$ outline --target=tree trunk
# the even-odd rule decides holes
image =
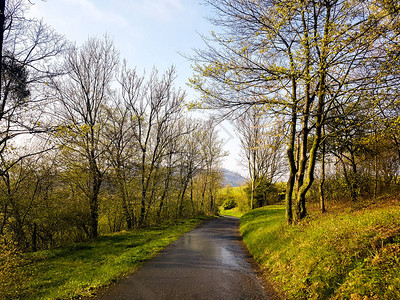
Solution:
[[[286,221],[288,225],[292,224],[293,220],[292,201],[292,197],[294,186],[295,180],[295,176],[297,171],[295,157],[294,153],[294,149],[296,134],[297,111],[296,88],[296,83],[295,79],[292,79],[292,93],[293,93],[292,97],[293,103],[291,115],[290,129],[289,142],[287,150],[287,154],[289,162],[289,166],[290,172],[286,187],[285,197],[286,209]]]
[[[98,236],[98,192],[96,187],[93,192],[93,194],[90,200],[91,221],[90,223],[91,231],[90,236],[91,234],[91,238],[94,238]]]
[[[122,182],[120,182],[120,190],[122,198],[122,204],[123,212],[128,230],[131,230],[133,227],[133,222],[127,200],[125,189],[125,184]]]
[[[357,166],[356,164],[354,151],[352,151],[351,154],[351,164],[352,168],[351,187],[351,197],[353,202],[356,202],[357,200],[358,193],[357,191],[359,186],[358,181],[358,177]]]
[[[142,188],[141,195],[141,204],[139,221],[138,225],[139,227],[143,225],[146,213],[146,194],[147,190],[145,182],[145,171],[146,155],[146,151],[143,151],[142,156],[141,177],[142,175],[141,182],[141,190]]]
[[[205,195],[207,187],[207,183],[205,178],[205,181],[203,189],[201,195],[201,205],[200,205],[203,210],[204,210],[203,212],[205,212],[204,206],[205,208]]]
[[[254,193],[255,189],[254,178],[252,178],[251,181],[251,194],[250,205],[250,209],[253,210],[254,208]]]
[[[131,230],[133,227],[133,218],[132,220],[130,205],[128,204],[126,184],[126,178],[125,174],[123,170],[123,166],[119,156],[118,154],[117,161],[117,165],[115,169],[116,172],[117,182],[118,183],[121,196],[123,213],[127,227],[128,230]]]
[[[91,219],[90,223],[91,231],[90,235],[92,239],[98,236],[98,213],[99,207],[98,198],[102,181],[102,175],[98,168],[96,163],[94,159],[94,153],[90,162],[90,176],[89,180],[91,180],[91,186],[90,197],[89,202]]]
[[[296,113],[294,108],[292,114],[292,121],[290,125],[291,127],[289,139],[289,145],[287,150],[287,154],[289,162],[290,174],[287,183],[285,196],[286,210],[286,220],[287,224],[292,224],[293,220],[292,203],[292,196],[294,187],[296,170],[296,166],[294,154],[295,133],[296,129],[296,117],[297,119]]]
[[[322,145],[322,149],[321,166],[321,180],[319,185],[320,199],[320,208],[322,213],[326,213],[325,202],[324,186],[325,180],[325,155],[326,147],[325,140]]]
[[[37,225],[34,221],[33,225],[32,242],[32,251],[35,252],[37,251]]]
[[[311,58],[310,51],[310,46],[308,29],[306,21],[303,10],[301,13],[304,32],[303,40],[305,48],[305,80],[306,82],[304,107],[303,110],[301,138],[299,140],[298,151],[299,155],[298,160],[298,168],[296,176],[295,192],[296,206],[295,204],[296,214],[296,219],[299,220],[299,216],[305,214],[305,201],[303,201],[303,197],[298,197],[298,196],[303,185],[307,162],[308,157],[307,156],[308,141],[309,129],[310,108],[315,97],[311,95],[311,89],[310,84],[311,80],[310,69]]]
[[[18,210],[15,206],[15,204],[13,204],[13,212],[12,214],[15,220],[14,232],[15,234],[17,244],[20,249],[24,251],[28,249],[28,244],[26,234],[23,227],[24,227],[21,218],[20,214]]]
[[[0,226],[0,235],[3,236],[4,234],[4,230],[8,217],[7,213],[8,207],[8,206],[6,202],[7,201],[4,201],[3,210],[3,219]]]
[[[375,150],[374,157],[374,176],[375,174],[374,183],[374,199],[376,202],[378,190],[378,163],[377,146],[377,137],[376,126],[374,132],[375,141],[375,145],[374,150]]]
[[[4,34],[5,14],[5,0],[0,0],[0,83],[3,81],[2,74],[2,65],[3,59],[2,61],[3,47]],[[2,95],[2,85],[0,84],[0,95]],[[1,114],[3,114],[3,110],[4,108],[1,109]]]
[[[193,175],[191,175],[190,180],[190,196],[192,207],[192,211],[193,215],[196,215],[196,211],[194,202],[193,187]]]
[[[316,161],[317,151],[320,145],[323,124],[324,120],[323,115],[325,103],[325,98],[327,90],[326,84],[329,38],[329,33],[331,29],[331,19],[330,21],[331,6],[327,4],[327,9],[324,27],[324,34],[321,49],[321,55],[319,65],[318,100],[316,118],[314,141],[309,155],[309,161],[306,180],[299,189],[296,200],[297,201],[296,210],[296,221],[299,221],[305,217],[307,213],[305,202],[306,198],[305,197],[314,180],[314,173]]]
[[[166,198],[166,197],[169,187],[170,178],[172,174],[172,168],[169,168],[166,179],[165,180],[164,188],[163,193],[160,200],[160,204],[157,213],[157,219],[160,220],[161,220],[161,214],[164,206],[164,202]]]
[[[187,188],[189,184],[191,171],[189,171],[185,179],[184,179],[182,192],[180,194],[178,208],[178,213],[179,217],[183,217],[182,212],[183,214],[183,206],[184,198]]]

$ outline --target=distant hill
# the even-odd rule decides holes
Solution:
[[[225,187],[228,183],[231,187],[237,187],[242,185],[248,180],[239,174],[224,168],[222,170],[224,177],[223,187],[224,185]]]

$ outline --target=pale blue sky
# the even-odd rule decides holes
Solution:
[[[204,43],[199,34],[208,35],[214,27],[204,18],[212,14],[211,9],[201,4],[199,0],[45,0],[34,0],[34,4],[30,11],[31,16],[42,19],[59,33],[64,35],[71,41],[75,41],[79,46],[90,36],[102,36],[106,34],[112,37],[123,58],[127,59],[129,65],[137,68],[139,72],[145,70],[149,73],[154,65],[162,72],[172,65],[176,67],[178,75],[176,84],[187,90],[189,100],[197,97],[196,93],[185,85],[192,72],[189,62],[180,54],[192,54],[194,48],[204,48]],[[226,140],[224,148],[230,152],[230,156],[225,159],[224,167],[238,172],[243,173],[238,163],[238,143],[231,126],[224,123],[219,134]]]
[[[130,66],[137,66],[139,70],[144,69],[149,70],[156,65],[160,70],[164,70],[173,64],[177,67],[179,78],[179,83],[185,83],[187,77],[191,75],[190,64],[179,53],[191,53],[193,48],[202,47],[204,43],[198,33],[208,34],[212,27],[204,17],[212,13],[206,6],[202,5],[196,0],[49,0],[45,1],[39,0],[34,0],[35,5],[31,8],[31,14],[36,17],[41,18],[58,32],[65,35],[70,41],[76,41],[79,45],[90,36],[101,36],[107,33],[111,36],[119,49],[122,57],[127,59]]]

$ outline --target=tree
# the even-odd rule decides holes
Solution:
[[[98,214],[99,206],[98,199],[105,170],[104,157],[108,145],[102,142],[107,114],[106,108],[111,96],[111,88],[118,62],[118,53],[110,39],[106,37],[102,40],[92,37],[80,48],[72,47],[66,56],[65,65],[68,74],[54,81],[55,94],[61,113],[61,125],[57,133],[64,148],[71,159],[71,164],[79,167],[86,176],[85,182],[81,187],[87,198],[90,209],[90,235],[95,238],[98,234]]]
[[[24,15],[27,3],[21,0],[11,0],[9,1],[0,1],[0,138],[0,173],[2,188],[4,192],[2,202],[2,217],[1,234],[5,233],[7,227],[14,235],[15,240],[23,250],[28,249],[28,242],[26,236],[26,224],[31,212],[31,205],[25,205],[26,201],[35,200],[36,195],[30,196],[31,189],[26,188],[26,195],[22,197],[21,185],[13,185],[21,179],[32,174],[24,169],[22,160],[35,156],[48,150],[49,146],[45,145],[40,147],[23,147],[19,141],[23,140],[27,142],[29,137],[50,130],[44,124],[43,107],[47,104],[39,91],[44,83],[61,72],[56,68],[55,59],[64,51],[66,43],[63,37],[55,32],[41,21],[28,19]],[[35,186],[36,179],[33,175],[31,185]],[[22,173],[17,172],[19,168]]]
[[[250,178],[251,191],[250,196],[250,204],[251,210],[254,206],[254,195],[257,185],[265,181],[271,184],[281,176],[284,171],[282,150],[285,138],[284,132],[282,124],[274,124],[265,119],[262,110],[253,107],[236,120],[236,125],[237,131],[241,142],[241,146],[247,161]]]
[[[271,1],[206,1],[218,11],[218,17],[213,20],[215,24],[226,29],[225,33],[221,35],[213,34],[213,41],[218,44],[221,48],[214,48],[208,42],[209,50],[197,52],[195,70],[197,74],[192,81],[192,85],[203,93],[204,102],[206,106],[219,109],[240,110],[250,106],[263,106],[265,112],[288,117],[289,129],[287,152],[290,170],[286,193],[287,211],[287,219],[290,224],[292,217],[292,194],[294,187],[295,175],[297,171],[294,152],[299,107],[299,103],[302,97],[298,95],[299,89],[299,79],[303,74],[303,66],[301,57],[302,23],[294,19],[300,8],[298,3],[290,1],[282,1],[278,3]]]
[[[112,181],[117,185],[119,193],[119,197],[122,203],[123,214],[127,225],[127,229],[132,229],[136,222],[136,217],[133,205],[134,193],[130,187],[132,183],[132,177],[136,175],[139,167],[136,157],[139,153],[138,145],[134,141],[133,135],[135,122],[131,122],[132,115],[123,99],[120,95],[116,95],[111,107],[108,110],[108,121],[105,130],[105,139],[111,142],[107,148],[107,160],[109,161]]]
[[[371,68],[382,41],[382,36],[388,32],[386,24],[391,13],[387,10],[374,10],[374,1],[270,1],[220,1],[210,0],[205,2],[215,8],[217,15],[211,22],[225,30],[220,34],[213,33],[211,39],[207,40],[207,49],[196,52],[195,76],[190,83],[203,94],[203,107],[221,109],[224,116],[242,112],[252,106],[262,106],[267,113],[287,120],[289,127],[287,154],[289,169],[289,177],[286,190],[287,218],[288,223],[292,222],[292,200],[296,201],[294,218],[299,221],[307,215],[305,196],[314,181],[314,174],[318,151],[322,140],[322,128],[328,116],[333,117],[331,112],[334,107],[341,106],[347,111],[357,110],[364,99],[362,94],[367,92],[378,76],[378,72]],[[294,147],[297,136],[298,146]]]
[[[195,212],[193,193],[193,179],[204,165],[203,161],[201,160],[200,149],[201,142],[200,138],[201,134],[201,122],[188,118],[181,123],[181,132],[183,133],[176,142],[178,146],[175,156],[176,161],[175,164],[175,172],[177,173],[176,184],[178,195],[177,217],[184,217],[184,210],[191,211],[193,215]],[[190,197],[186,194],[190,185]],[[190,199],[190,204],[185,201],[186,197]]]
[[[176,75],[173,67],[160,76],[155,68],[146,82],[144,76],[138,76],[134,70],[124,67],[119,80],[122,98],[131,114],[133,134],[133,138],[139,149],[138,172],[140,180],[140,192],[141,196],[140,211],[138,226],[144,225],[150,207],[153,203],[156,184],[154,177],[161,166],[162,159],[168,155],[168,145],[175,142],[181,134],[181,132],[174,130],[174,125],[182,118],[182,104],[185,97],[185,93],[179,89],[177,90],[172,86]]]
[[[27,3],[22,0],[11,0],[9,1],[0,1],[0,104],[0,154],[7,149],[8,145],[19,136],[26,136],[47,131],[40,106],[44,104],[43,98],[37,91],[43,83],[60,73],[53,61],[62,53],[66,45],[64,38],[40,21],[25,18],[24,13]],[[14,162],[6,164],[11,167],[25,157],[33,155],[36,153],[21,153],[19,157],[14,157]],[[8,170],[3,164],[0,168],[0,176]]]
[[[200,132],[200,137],[201,141],[200,148],[200,156],[203,163],[202,172],[200,176],[203,177],[201,200],[201,208],[206,212],[214,214],[216,209],[216,193],[221,184],[222,176],[220,169],[221,159],[228,154],[222,150],[223,141],[218,137],[218,133],[215,127],[215,120],[210,119],[204,123],[203,128]]]

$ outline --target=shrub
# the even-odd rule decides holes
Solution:
[[[235,197],[229,196],[228,195],[228,199],[225,200],[222,205],[222,208],[225,210],[231,209],[237,206],[237,204],[234,198]]]
[[[253,204],[255,208],[260,207],[267,205],[272,205],[277,203],[281,201],[281,197],[280,193],[282,192],[282,187],[278,184],[271,183],[266,177],[256,179],[255,184]],[[252,191],[251,182],[248,182],[244,190],[245,190],[249,202],[250,204]]]
[[[6,245],[0,241],[0,299],[14,299],[18,298],[21,292],[21,285],[25,277],[23,272],[22,267],[24,260],[21,253],[17,250],[15,246],[10,244]]]

